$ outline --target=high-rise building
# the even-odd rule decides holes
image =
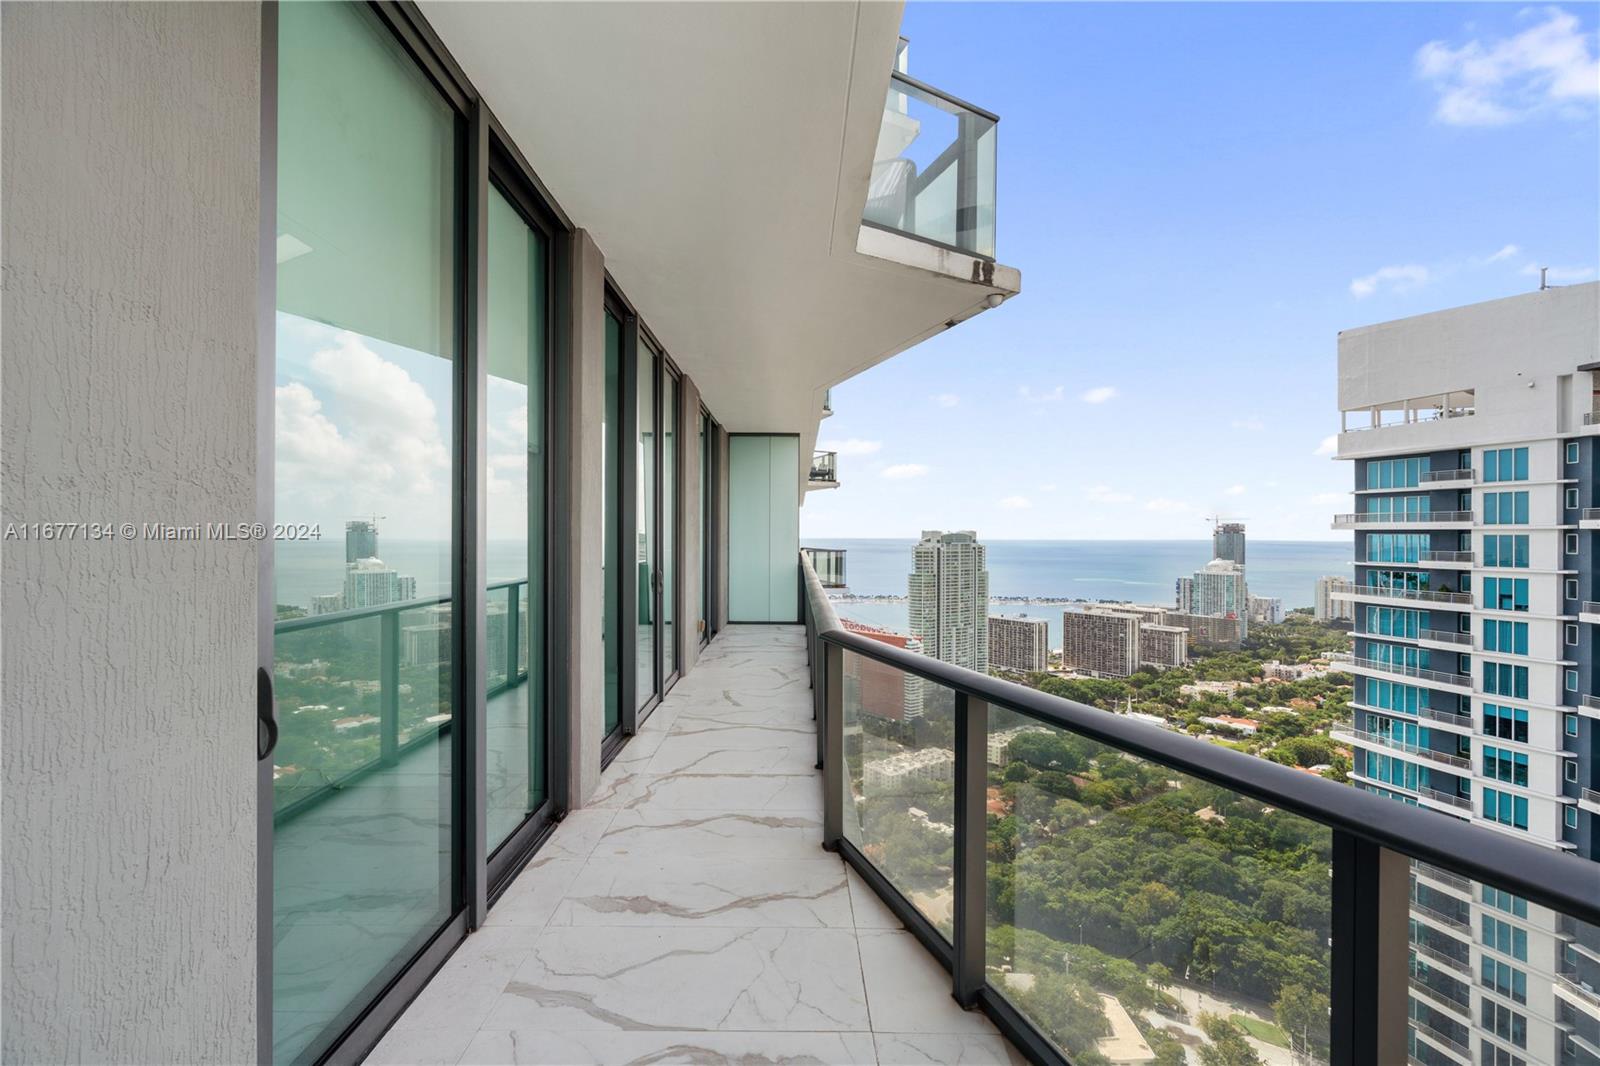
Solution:
[[[910,633],[921,642],[924,653],[940,660],[982,672],[988,671],[988,578],[985,549],[972,530],[951,532],[925,531],[914,549],[914,568],[908,579],[908,613]]]
[[[857,655],[846,658],[844,671],[846,698],[872,715],[893,720],[903,720],[921,717],[924,709],[924,683],[921,678],[886,664]],[[920,654],[923,649],[920,641],[913,637],[845,618],[840,620],[844,628],[879,642]]]
[[[1185,666],[1188,662],[1188,649],[1189,631],[1181,626],[1142,623],[1139,628],[1139,665],[1162,669]]]
[[[1352,779],[1357,787],[1591,859],[1600,859],[1600,770],[1595,662],[1600,646],[1600,526],[1599,285],[1558,288],[1343,332],[1339,338],[1340,458],[1354,462],[1355,513],[1336,516],[1333,528],[1354,530],[1355,581],[1328,581],[1329,596],[1354,606],[1354,722],[1335,736],[1354,749]],[[1580,941],[1554,913],[1486,884],[1470,883],[1418,865],[1414,885],[1411,1025],[1414,1059],[1426,1063],[1594,1063],[1600,1048],[1600,945]]]
[[[1063,615],[1063,668],[1089,672],[1098,676],[1125,677],[1135,672],[1140,666],[1140,617],[1136,614],[1105,608],[1092,607],[1083,611],[1066,611]]]
[[[1239,635],[1241,639],[1248,636],[1248,595],[1243,565],[1217,557],[1190,576],[1177,579],[1176,602],[1178,613],[1238,619]]]
[[[343,609],[379,606],[416,599],[415,577],[401,575],[378,558],[361,558],[347,566],[343,592]]]
[[[1049,642],[1047,622],[1043,619],[1015,618],[989,616],[988,621],[988,650],[990,667],[1025,673],[1042,672],[1048,669]]]
[[[346,523],[345,536],[346,564],[352,564],[359,560],[378,556],[378,532],[375,520],[351,520]]]
[[[1213,558],[1231,561],[1244,568],[1246,561],[1246,537],[1244,524],[1239,522],[1219,522],[1214,526],[1213,537]]]
[[[1189,646],[1237,649],[1241,643],[1241,619],[1220,615],[1199,615],[1181,612],[1171,612],[1168,617],[1168,624],[1184,628],[1189,634]]]
[[[1333,589],[1339,585],[1347,583],[1347,579],[1336,576],[1325,576],[1317,579],[1314,592],[1313,614],[1315,619],[1322,622],[1341,621],[1349,621],[1353,619],[1353,605],[1349,599],[1333,596]]]
[[[1251,622],[1275,624],[1283,622],[1284,618],[1284,611],[1282,599],[1275,597],[1260,597],[1251,595],[1247,597],[1248,607],[1248,617]]]

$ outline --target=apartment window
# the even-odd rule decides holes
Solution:
[[[1578,581],[1574,578],[1567,578],[1564,584],[1564,590],[1565,598],[1569,600],[1574,600],[1578,599]]]
[[[1519,918],[1526,919],[1528,912],[1526,900],[1506,891],[1484,883],[1481,888],[1481,899],[1483,903]]]
[[[1563,775],[1565,780],[1569,782],[1576,782],[1578,779],[1578,769],[1576,761],[1569,759],[1563,759]]]
[[[1484,504],[1484,524],[1527,524],[1529,520],[1529,492],[1523,491],[1486,492],[1483,494]]]
[[[1483,734],[1525,744],[1528,740],[1528,728],[1529,716],[1527,710],[1500,706],[1484,704]]]
[[[1500,621],[1485,619],[1483,623],[1484,651],[1505,654],[1528,655],[1528,624],[1521,622]]]
[[[1483,543],[1483,565],[1487,567],[1512,567],[1525,568],[1529,566],[1529,536],[1525,534],[1512,534],[1506,535],[1486,534]]]
[[[1486,482],[1523,481],[1528,480],[1528,447],[1515,448],[1489,449],[1484,452],[1484,468],[1483,477]]]
[[[1564,495],[1566,508],[1571,509],[1576,509],[1579,505],[1579,493],[1577,487],[1568,487],[1565,491]]]
[[[1417,563],[1430,548],[1430,538],[1428,534],[1408,533],[1368,533],[1366,537],[1366,561],[1373,562]]]
[[[1567,713],[1563,715],[1563,731],[1565,735],[1575,737],[1578,735],[1578,715]]]
[[[1482,790],[1484,799],[1484,817],[1502,824],[1524,831],[1528,829],[1528,802],[1526,798],[1495,789],[1486,788]]]
[[[1403,637],[1415,639],[1422,628],[1428,628],[1421,611],[1367,605],[1366,610],[1366,625],[1364,632],[1389,636]]]
[[[1579,447],[1578,442],[1575,441],[1566,443],[1565,450],[1565,460],[1568,465],[1579,463]]]
[[[1566,554],[1573,555],[1577,554],[1579,550],[1579,540],[1577,534],[1571,533],[1565,534],[1564,547]]]
[[[1507,749],[1485,746],[1482,753],[1483,772],[1486,777],[1524,787],[1528,785],[1528,755]]]
[[[1431,514],[1431,498],[1427,496],[1401,496],[1399,497],[1379,497],[1368,499],[1365,512],[1370,514],[1416,516]]]
[[[1430,460],[1427,456],[1418,458],[1369,461],[1366,465],[1366,489],[1410,488],[1418,486],[1421,474],[1428,472]]]
[[[1479,1059],[1481,1066],[1526,1066],[1525,1060],[1499,1047],[1484,1039],[1481,1043],[1482,1053]]]
[[[1499,663],[1485,662],[1483,666],[1483,687],[1486,694],[1522,699],[1528,699],[1528,667]]]
[[[1525,1048],[1527,1031],[1525,1017],[1506,1006],[1485,998],[1481,1002],[1481,1022],[1483,1028],[1501,1039],[1511,1043],[1520,1048]],[[1486,922],[1494,920],[1486,918]]]
[[[1530,585],[1527,578],[1506,578],[1484,577],[1482,604],[1485,609],[1526,612],[1529,608],[1528,590]],[[1576,581],[1573,585],[1575,597]]]
[[[1571,692],[1578,692],[1578,672],[1574,669],[1567,669],[1565,672],[1565,690]]]
[[[1564,627],[1565,644],[1568,646],[1576,646],[1579,641],[1579,633],[1577,625],[1568,623]]]
[[[1527,961],[1527,934],[1525,930],[1488,915],[1484,915],[1481,920],[1481,943],[1487,947],[1522,961]]]
[[[1577,807],[1571,805],[1564,806],[1564,825],[1570,829],[1577,829],[1578,815]]]
[[[1380,708],[1415,715],[1419,706],[1427,706],[1427,695],[1425,691],[1414,686],[1378,679],[1366,678],[1367,703]]]

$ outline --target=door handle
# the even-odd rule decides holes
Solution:
[[[258,761],[267,759],[275,749],[279,738],[279,727],[275,714],[275,705],[271,674],[264,668],[258,666],[257,680],[258,756]],[[265,731],[264,745],[261,736],[263,727]]]

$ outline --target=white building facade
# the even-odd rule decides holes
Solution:
[[[908,577],[908,617],[911,634],[921,642],[924,653],[945,662],[986,673],[989,665],[988,588],[986,550],[972,530],[951,532],[925,531],[913,551],[914,569]]]

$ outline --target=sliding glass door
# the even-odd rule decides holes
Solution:
[[[645,713],[659,696],[657,609],[658,579],[657,571],[658,539],[655,523],[658,500],[657,448],[659,443],[657,407],[660,355],[642,340],[636,347],[637,359],[634,376],[636,387],[636,437],[634,451],[634,481],[636,493],[633,565],[631,596],[634,608],[635,709]]]
[[[549,242],[500,189],[490,186],[488,199],[487,250],[487,464],[483,490],[486,506],[486,672],[487,676],[485,796],[488,851],[496,851],[547,800],[547,715],[545,673],[545,551],[548,463],[546,426]]]
[[[602,430],[603,467],[602,506],[602,558],[604,595],[603,630],[604,684],[604,735],[613,745],[621,733],[623,694],[622,592],[625,586],[621,578],[622,509],[622,402],[624,350],[624,328],[621,313],[608,308],[605,314],[605,358]]]
[[[274,520],[319,531],[321,539],[281,540],[274,546],[274,683],[280,738],[272,756],[272,955],[272,1058],[283,1064],[322,1056],[459,907],[458,787],[453,746],[459,676],[454,637],[457,482],[452,450],[459,390],[459,267],[454,241],[462,191],[457,184],[460,119],[367,7],[287,3],[278,7],[277,257]]]
[[[661,516],[662,540],[661,564],[662,672],[668,683],[677,676],[680,666],[675,621],[677,581],[677,541],[676,530],[679,490],[679,470],[678,408],[681,392],[681,377],[671,366],[663,366],[662,446],[661,467],[662,471]]]

